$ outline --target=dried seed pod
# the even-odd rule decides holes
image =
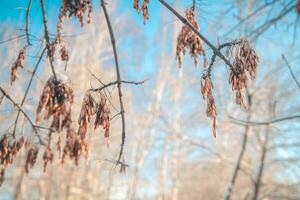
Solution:
[[[36,120],[38,123],[40,114],[44,108],[45,110],[44,115],[44,119],[47,120],[52,116],[51,128],[57,131],[70,127],[71,123],[71,107],[73,103],[73,90],[65,83],[61,80],[55,80],[54,77],[50,77],[44,87],[36,112],[37,116]]]
[[[50,162],[51,163],[52,163],[54,156],[52,151],[50,147],[51,146],[48,146],[45,151],[43,157],[44,164],[43,167],[44,172],[46,172],[47,167],[49,160]]]
[[[36,162],[37,157],[39,150],[37,147],[32,147],[28,150],[27,155],[25,166],[25,172],[28,173],[29,173],[29,167],[32,168]]]
[[[91,95],[90,91],[89,93],[88,91],[85,95],[80,113],[80,115],[78,121],[79,128],[78,131],[78,135],[80,135],[81,139],[84,140],[87,132],[88,124],[90,121],[91,117],[95,114],[96,110],[96,105],[95,101]]]
[[[133,3],[133,8],[137,10],[137,11],[139,14],[142,8],[143,20],[144,18],[144,25],[147,21],[148,19],[149,21],[149,12],[148,7],[150,0],[143,0],[142,7],[140,8],[139,2],[140,4],[139,0],[134,0]]]
[[[11,84],[16,80],[17,76],[17,72],[18,68],[22,68],[24,67],[25,57],[25,53],[26,47],[25,47],[23,48],[19,51],[19,52],[18,56],[16,60],[12,66],[11,69]]]
[[[204,62],[204,67],[206,67],[207,63],[207,61],[205,51],[202,44],[201,38],[196,34],[186,25],[185,24],[182,28],[180,33],[177,38],[176,54],[176,58],[179,64],[180,68],[182,64],[182,55],[186,55],[185,54],[188,49],[190,55],[194,60],[195,65],[197,65],[198,61],[198,56],[203,56]],[[188,21],[198,30],[199,30],[199,26],[195,18],[195,11],[192,7],[185,12],[185,16]]]
[[[60,42],[61,36],[61,34],[63,26],[63,21],[65,18],[69,18],[73,16],[75,16],[79,21],[82,27],[84,24],[84,16],[87,12],[88,17],[87,22],[88,23],[92,22],[91,21],[92,15],[91,17],[92,9],[92,4],[90,0],[62,0],[62,2],[59,13],[59,17],[57,25],[57,34]]]
[[[2,166],[1,168],[0,175],[0,187],[2,184],[5,180],[5,174],[6,168]]]
[[[259,60],[258,56],[256,52],[250,45],[249,41],[245,39],[242,39],[241,42],[231,47],[229,47],[228,52],[230,52],[229,59],[231,59],[233,64],[233,69],[231,69],[229,78],[229,82],[230,82],[232,86],[232,90],[236,92],[236,103],[241,106],[241,107],[246,108],[243,99],[242,91],[247,87],[248,83],[248,77],[249,75],[251,79],[256,79],[256,73],[257,67]]]
[[[139,0],[133,0],[133,8],[137,10],[138,13],[140,13]]]
[[[216,118],[217,114],[214,97],[213,97],[212,93],[213,85],[210,78],[209,74],[204,74],[202,75],[201,84],[201,91],[204,101],[206,98],[207,103],[207,107],[206,112],[207,116],[211,118],[212,120],[212,124],[213,134],[215,138],[216,136]]]
[[[297,0],[295,8],[296,8],[296,12],[297,12],[299,16],[300,14],[300,0]]]
[[[97,129],[97,127],[102,126],[105,131],[104,137],[107,138],[109,137],[110,119],[110,110],[107,101],[106,97],[101,92],[101,99],[97,109],[95,122],[94,125],[94,129]]]

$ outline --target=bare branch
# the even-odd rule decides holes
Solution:
[[[289,63],[284,55],[285,54],[282,54],[282,58],[286,64],[293,79],[297,85],[300,90],[300,84],[292,70],[292,69]]]
[[[250,129],[250,126],[247,125],[245,128],[243,135],[242,141],[241,148],[238,155],[235,166],[234,167],[232,173],[232,175],[229,180],[224,194],[224,200],[230,200],[233,188],[236,181],[239,170],[241,166],[241,164],[246,148],[248,138],[248,134]],[[248,94],[249,101],[247,118],[248,120],[249,122],[252,116],[252,103],[250,94]]]
[[[118,59],[117,50],[115,42],[115,39],[112,27],[108,13],[104,0],[101,0],[101,5],[103,9],[106,21],[109,31],[111,41],[114,55],[115,65],[116,72],[117,76],[117,83],[119,98],[121,118],[122,118],[122,134],[121,145],[119,155],[116,164],[119,164],[121,160],[123,153],[125,141],[126,134],[125,131],[125,114],[123,102],[122,97],[122,95],[121,82],[122,84],[120,72]]]
[[[289,116],[276,119],[272,120],[265,121],[259,122],[250,121],[246,121],[235,118],[231,116],[229,116],[229,119],[232,119],[232,122],[238,124],[238,125],[249,126],[247,125],[252,126],[267,125],[280,122],[290,120],[296,119],[300,118],[300,115],[292,115],[294,116]]]
[[[40,0],[41,5],[42,9],[43,22],[44,26],[44,36],[46,43],[47,53],[49,58],[50,64],[54,78],[56,81],[57,79],[57,78],[53,62],[54,62],[54,60],[53,56],[51,52],[51,47],[49,46],[51,46],[49,37],[49,33],[48,28],[46,14],[45,9],[44,0]]]

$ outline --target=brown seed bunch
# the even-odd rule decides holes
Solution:
[[[97,109],[95,122],[94,125],[94,129],[97,129],[97,127],[102,126],[105,131],[104,137],[107,138],[109,137],[110,119],[110,111],[106,97],[101,93],[101,97],[100,104],[99,104]]]
[[[17,72],[18,68],[22,68],[24,67],[25,57],[25,53],[26,47],[22,48],[19,52],[17,59],[14,63],[11,68],[11,84],[16,80],[17,76]]]
[[[62,4],[60,8],[59,14],[59,18],[57,26],[57,33],[59,38],[61,37],[61,33],[63,26],[63,21],[65,17],[69,18],[73,16],[77,17],[82,27],[84,24],[84,16],[86,12],[88,16],[87,23],[89,23],[91,22],[92,14],[91,16],[92,10],[92,4],[90,0],[62,0]]]
[[[80,135],[76,134],[74,130],[72,129],[68,129],[67,132],[66,139],[66,143],[63,150],[62,160],[61,160],[63,165],[64,162],[66,157],[70,158],[75,160],[75,164],[78,165],[78,162],[80,157],[84,152],[87,153],[88,153],[88,146],[86,142],[80,138]]]
[[[139,14],[142,8],[142,10],[144,21],[144,23],[148,22],[146,21],[149,20],[149,14],[148,5],[150,1],[151,0],[143,0],[142,6],[140,9],[139,1],[141,0],[134,0],[133,3],[133,8],[137,10],[137,11]]]
[[[96,110],[96,103],[95,101],[91,95],[92,94],[88,91],[85,95],[82,106],[80,114],[78,121],[79,128],[78,130],[78,134],[82,140],[84,140],[86,136],[88,125],[92,116],[95,114]]]
[[[5,175],[6,167],[5,169],[2,165],[0,173],[0,187],[5,180]]]
[[[17,155],[21,149],[24,145],[25,141],[23,136],[19,139],[16,141],[15,139],[9,140],[8,136],[5,133],[2,137],[2,138],[0,141],[0,162],[1,166],[0,181],[0,187],[3,181],[4,181],[5,177],[4,178],[6,168],[11,164],[12,164],[14,159]]]
[[[207,116],[211,118],[212,119],[212,123],[213,133],[214,137],[216,137],[216,118],[217,114],[215,102],[214,98],[212,94],[213,85],[210,78],[209,74],[204,74],[202,75],[201,84],[201,91],[204,101],[206,98],[207,103],[207,107],[206,112]]]
[[[37,116],[37,121],[39,121],[40,115],[44,107],[45,110],[44,115],[44,119],[47,120],[52,116],[51,128],[57,131],[59,131],[65,128],[69,128],[71,125],[71,107],[73,103],[73,91],[68,85],[64,83],[60,80],[56,80],[52,77],[48,79],[48,80],[44,88],[41,96],[39,102],[36,112]]]
[[[297,12],[299,16],[300,14],[300,0],[297,0],[295,8],[296,8],[296,12]]]
[[[51,164],[52,162],[54,157],[51,147],[52,132],[49,132],[48,137],[48,144],[43,156],[44,165],[43,168],[44,172],[46,172],[47,167],[49,160]]]
[[[194,33],[186,24],[182,28],[180,33],[177,38],[176,57],[178,61],[179,65],[180,68],[182,64],[182,55],[186,55],[185,54],[188,49],[190,54],[194,59],[195,65],[197,65],[198,61],[198,59],[197,61],[199,55],[202,55],[204,59],[204,67],[206,67],[207,63],[205,51],[203,47],[202,42],[199,36]],[[198,30],[199,30],[199,26],[195,18],[195,13],[193,8],[189,8],[185,13],[185,16],[188,21]]]
[[[29,173],[29,167],[32,168],[36,162],[38,153],[39,151],[38,147],[30,147],[30,148],[27,153],[27,156],[25,166],[25,172],[28,173]]]
[[[241,107],[246,108],[246,107],[243,100],[242,90],[247,87],[248,81],[248,77],[249,75],[252,80],[256,78],[256,71],[259,60],[258,56],[256,52],[250,45],[249,41],[245,39],[244,38],[241,42],[234,46],[229,48],[228,52],[230,52],[231,60],[233,60],[233,69],[231,69],[229,78],[229,82],[230,82],[232,86],[232,90],[236,92],[236,103],[241,106]]]

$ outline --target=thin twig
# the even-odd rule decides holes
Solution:
[[[29,30],[28,25],[29,27],[29,15],[32,2],[32,0],[29,0],[29,1],[26,12],[26,26],[25,30],[26,34],[27,44],[30,46],[31,45],[29,37]]]
[[[29,82],[24,95],[20,105],[20,107],[22,107],[25,101],[30,88],[33,80],[33,78],[40,63],[44,54],[46,51],[46,47],[45,47],[42,52],[37,62],[33,71]],[[21,111],[19,110],[16,117],[14,125],[13,134],[14,139],[15,137],[16,127],[17,127],[19,116]]]
[[[45,8],[44,0],[40,0],[41,5],[42,9],[42,14],[43,18],[44,30],[45,34],[44,36],[46,43],[47,53],[49,58],[50,64],[55,81],[56,79],[57,81],[57,78],[53,62],[54,60],[53,56],[51,52],[51,46],[49,37],[49,33],[48,28],[46,15]]]
[[[114,85],[118,85],[119,83],[119,81],[117,80],[106,84],[102,83],[104,85],[98,88],[92,88],[88,90],[91,91],[95,92],[100,91]],[[120,83],[131,84],[136,85],[140,85],[146,82],[148,80],[138,81],[140,82],[131,81],[127,81],[121,80]]]
[[[125,131],[125,114],[123,102],[122,97],[122,95],[121,82],[122,84],[120,72],[118,59],[117,50],[115,42],[115,39],[112,27],[108,13],[104,0],[101,0],[101,6],[102,6],[106,21],[109,31],[111,41],[114,55],[115,65],[116,72],[117,76],[117,84],[119,97],[120,109],[122,121],[122,134],[121,145],[119,155],[116,164],[119,164],[121,160],[123,153],[125,141],[126,134]]]
[[[38,126],[35,125],[28,115],[20,106],[20,105],[15,102],[1,86],[0,89],[0,90],[3,94],[14,106],[18,108],[27,120],[33,129],[33,130],[37,136],[39,140],[40,144],[44,145],[44,143],[42,139],[38,133],[37,128]]]
[[[231,116],[229,116],[229,119],[232,119],[232,122],[237,124],[239,125],[248,126],[246,125],[252,126],[267,125],[280,122],[290,120],[296,119],[300,118],[300,115],[292,115],[294,116],[289,116],[285,117],[272,120],[265,121],[259,122],[250,121],[246,121],[235,118]]]
[[[297,85],[300,90],[300,84],[292,70],[292,69],[289,63],[284,55],[285,54],[282,54],[282,58],[286,64],[288,68],[293,79]]]

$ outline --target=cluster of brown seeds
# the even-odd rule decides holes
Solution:
[[[248,77],[249,75],[252,80],[256,78],[256,71],[259,60],[258,56],[256,52],[250,45],[249,41],[245,39],[244,38],[241,42],[231,47],[229,47],[228,51],[230,52],[230,56],[233,64],[233,69],[231,69],[229,78],[229,82],[230,82],[232,86],[232,90],[235,91],[236,95],[236,103],[241,106],[241,107],[246,108],[246,107],[243,100],[243,95],[242,93],[243,89],[247,87],[248,81]]]
[[[66,158],[67,157],[72,160],[73,159],[75,160],[75,164],[78,165],[78,163],[79,159],[83,152],[88,153],[88,146],[84,139],[81,139],[79,135],[75,133],[74,129],[71,128],[67,130],[66,141],[63,151],[62,160],[61,159],[62,163],[63,164]]]
[[[48,143],[44,153],[43,158],[44,163],[43,168],[44,172],[46,172],[46,167],[47,169],[48,162],[52,163],[54,156],[54,155],[51,148],[51,142],[52,132],[49,132],[48,137]]]
[[[40,98],[38,106],[36,111],[37,117],[36,121],[39,121],[41,113],[44,107],[44,119],[47,120],[52,116],[51,130],[52,129],[59,131],[65,128],[69,128],[71,125],[71,107],[73,103],[73,91],[68,85],[64,83],[60,80],[55,80],[55,78],[51,76],[44,87],[42,94]]]
[[[198,59],[197,61],[199,55],[202,55],[204,59],[204,68],[207,64],[207,63],[205,51],[202,44],[201,38],[196,34],[186,25],[185,24],[182,28],[180,33],[177,38],[176,57],[178,61],[179,65],[179,67],[181,67],[182,61],[182,56],[185,55],[185,54],[188,49],[190,54],[193,58],[194,60],[196,66],[198,61]],[[193,8],[189,8],[185,13],[185,16],[188,21],[198,30],[199,30],[199,26],[195,18],[195,12]]]
[[[25,142],[24,137],[20,137],[17,141],[15,139],[11,140],[9,138],[6,134],[4,134],[1,139],[0,142],[0,163],[1,167],[0,176],[0,187],[5,179],[5,172],[7,167],[11,164],[12,164],[14,159],[17,155],[21,149],[24,145]]]
[[[295,8],[296,8],[296,12],[297,12],[299,16],[300,14],[300,0],[297,0]]]
[[[58,24],[57,25],[57,33],[59,38],[61,37],[61,33],[63,26],[63,21],[65,18],[69,18],[73,16],[77,17],[82,27],[84,24],[84,16],[86,12],[88,16],[87,23],[90,23],[92,18],[92,14],[91,16],[92,10],[92,4],[90,0],[62,0],[62,4],[60,8]]]
[[[110,110],[108,106],[107,98],[102,94],[101,95],[101,99],[96,112],[96,117],[94,125],[94,129],[96,129],[100,126],[102,126],[105,132],[104,135],[105,138],[107,138],[109,137],[110,121]]]
[[[27,156],[25,166],[25,172],[28,173],[29,173],[29,168],[32,168],[35,164],[36,163],[39,150],[40,149],[36,146],[31,146],[33,147],[30,147],[27,153]]]
[[[23,48],[19,51],[19,52],[18,56],[16,60],[13,64],[11,68],[11,84],[16,80],[17,76],[17,72],[18,68],[22,68],[24,67],[25,57],[25,53],[26,47],[25,47]]]
[[[207,103],[207,107],[206,112],[207,116],[211,118],[212,120],[213,134],[215,138],[216,136],[216,118],[217,114],[215,102],[213,95],[212,96],[213,85],[211,81],[210,77],[208,73],[206,73],[202,75],[201,84],[201,91],[204,101],[206,98]]]
[[[146,21],[149,20],[149,12],[148,7],[150,0],[143,0],[142,7],[140,7],[140,3],[139,1],[141,0],[134,0],[133,3],[133,8],[137,10],[138,13],[142,12],[140,11],[142,10],[144,21],[144,23],[148,22]]]
[[[103,93],[100,93],[100,103],[96,103],[90,92],[87,92],[84,98],[83,103],[78,121],[79,127],[78,132],[78,136],[79,134],[81,138],[85,138],[87,130],[88,125],[92,116],[96,114],[96,118],[94,124],[94,129],[96,129],[100,126],[102,126],[105,131],[104,137],[107,138],[109,137],[110,119],[110,110],[108,105],[108,101],[106,97]]]

